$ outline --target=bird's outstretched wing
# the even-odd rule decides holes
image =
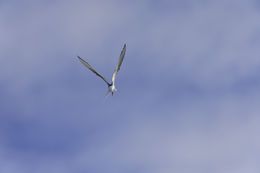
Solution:
[[[77,56],[81,63],[84,65],[94,73],[101,78],[106,82],[108,86],[110,86],[109,82],[101,75],[96,71],[85,61],[81,58],[82,57]]]
[[[112,83],[116,82],[115,81],[116,76],[118,72],[120,69],[120,67],[123,61],[125,55],[126,49],[126,44],[124,44],[124,46],[121,52],[118,63],[112,77]]]

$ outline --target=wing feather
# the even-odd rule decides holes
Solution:
[[[85,61],[81,58],[82,57],[77,56],[81,63],[84,65],[94,73],[106,82],[108,86],[110,86],[109,82],[100,74],[96,71],[93,69],[95,68],[93,68]]]
[[[112,77],[112,83],[116,82],[115,81],[116,76],[118,72],[119,71],[124,58],[126,50],[126,44],[124,44],[124,46],[120,54],[120,56],[118,62],[118,63]]]

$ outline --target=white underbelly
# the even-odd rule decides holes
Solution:
[[[115,92],[116,90],[115,86],[113,85],[109,87],[109,89],[111,92]]]

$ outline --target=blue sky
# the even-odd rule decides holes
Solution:
[[[260,149],[259,131],[260,67],[260,19],[259,1],[251,0],[210,1],[206,0],[120,1],[116,0],[84,1],[0,1],[0,173],[50,172],[77,173],[89,172],[126,173],[170,173],[174,172],[185,173],[226,173],[258,173],[260,169],[259,163]],[[128,44],[126,55],[116,82],[119,92],[104,101],[104,96],[107,90],[105,83],[88,70],[75,58],[79,54],[108,79],[111,77],[124,43]]]

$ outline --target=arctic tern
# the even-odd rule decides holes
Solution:
[[[118,71],[119,71],[124,58],[126,50],[126,45],[125,43],[119,57],[118,63],[114,72],[112,76],[112,82],[110,83],[99,73],[90,65],[84,60],[79,56],[77,56],[81,63],[84,65],[94,73],[98,76],[105,81],[108,86],[108,90],[106,96],[108,96],[111,92],[113,97],[114,92],[118,91],[115,87],[115,81]]]

